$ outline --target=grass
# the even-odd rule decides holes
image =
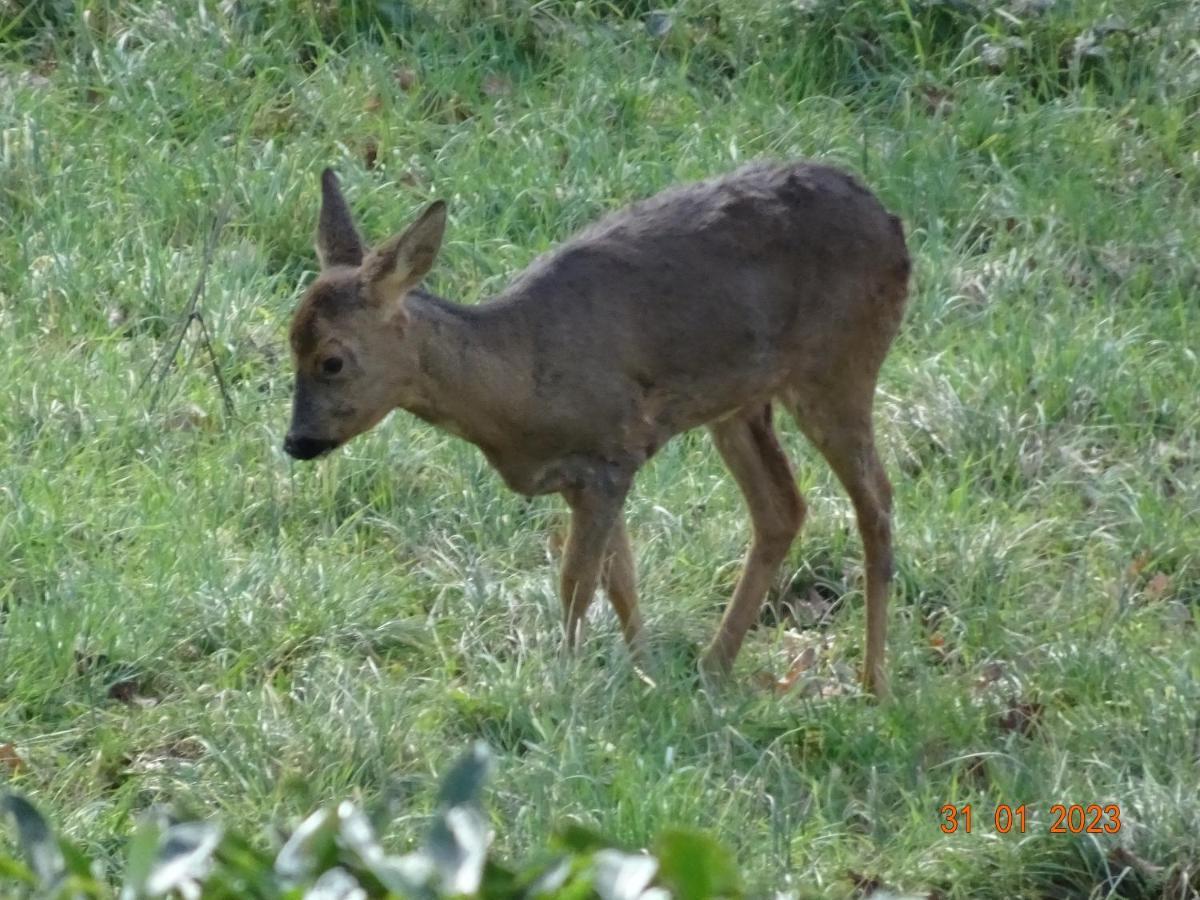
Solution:
[[[643,20],[649,5],[287,1],[271,12],[255,4],[79,1],[0,5],[0,712],[0,739],[21,759],[0,768],[77,842],[115,859],[141,810],[164,801],[252,829],[289,828],[318,803],[346,795],[397,815],[386,843],[406,847],[432,807],[437,776],[473,737],[485,738],[501,757],[491,808],[502,849],[520,855],[570,816],[637,848],[665,824],[703,825],[734,846],[753,895],[841,896],[855,891],[848,872],[950,897],[1184,896],[1183,872],[1200,879],[1200,404],[1200,282],[1200,113],[1195,6],[1184,2],[916,3],[691,2]],[[883,708],[820,688],[858,660],[862,625],[859,545],[846,497],[793,429],[786,435],[811,511],[778,595],[844,599],[826,625],[790,636],[787,617],[756,629],[739,663],[738,688],[712,699],[690,683],[691,649],[708,638],[735,578],[749,528],[736,490],[701,433],[674,440],[641,476],[629,509],[646,617],[665,672],[652,691],[631,673],[611,613],[599,603],[585,653],[564,659],[546,535],[562,516],[558,501],[510,495],[475,450],[400,413],[320,466],[291,465],[279,451],[290,399],[286,320],[312,268],[318,171],[335,165],[370,236],[390,235],[433,196],[449,200],[452,226],[431,287],[470,303],[496,292],[519,267],[601,213],[666,186],[762,156],[816,156],[856,169],[906,221],[917,269],[909,316],[883,374],[877,423],[896,491],[899,560],[891,648],[897,699]],[[208,229],[229,208],[200,305],[237,413],[227,418],[203,349],[189,337],[155,407],[137,385],[172,333],[199,273]],[[1050,834],[1052,803],[1121,805],[1118,835]],[[797,645],[822,646],[809,689],[763,690],[756,672],[784,675]],[[973,804],[973,833],[942,834],[939,807]],[[996,834],[991,810],[1026,803],[1026,834]],[[1160,879],[1124,868],[1117,847],[1169,870]]]

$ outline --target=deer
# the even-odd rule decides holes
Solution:
[[[292,416],[282,449],[298,461],[320,458],[400,409],[475,445],[509,488],[527,497],[558,493],[571,514],[558,575],[566,650],[576,649],[593,595],[603,587],[634,660],[646,659],[632,550],[623,509],[638,470],[674,435],[704,425],[747,506],[752,534],[739,578],[714,636],[698,660],[705,682],[724,683],[806,516],[806,505],[774,427],[773,408],[780,405],[825,460],[849,496],[864,550],[866,636],[861,678],[865,690],[883,699],[889,691],[885,662],[888,596],[893,575],[892,488],[876,447],[872,416],[878,375],[903,318],[911,266],[902,225],[858,179],[840,168],[811,161],[758,161],[722,176],[674,187],[611,213],[535,260],[498,295],[477,304],[457,304],[420,288],[441,247],[448,219],[445,201],[435,200],[403,231],[373,246],[364,244],[334,171],[324,169],[315,242],[320,268],[294,311],[289,338],[295,374]]]

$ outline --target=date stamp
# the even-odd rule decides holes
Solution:
[[[1120,806],[1116,804],[1054,804],[1049,807],[1048,834],[1116,834],[1122,827]],[[997,804],[992,811],[991,821],[992,829],[999,834],[1023,834],[1046,825],[1025,805]],[[946,804],[939,809],[941,831],[946,834],[970,833],[978,824],[972,804],[957,806]]]

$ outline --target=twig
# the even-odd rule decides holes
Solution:
[[[201,339],[208,352],[214,376],[223,400],[227,415],[231,419],[236,418],[233,403],[224,381],[212,344],[209,331],[202,313],[197,311],[192,313],[190,318],[198,322],[200,327]]]
[[[136,392],[140,393],[152,376],[159,369],[149,402],[149,409],[153,410],[157,403],[163,383],[179,351],[191,322],[196,315],[196,308],[205,287],[207,272],[215,252],[218,237],[230,216],[230,203],[225,203],[217,214],[207,239],[199,275],[184,312],[179,332],[169,352],[159,354],[140,382]]]

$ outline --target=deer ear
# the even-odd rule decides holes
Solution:
[[[322,201],[316,237],[316,247],[322,268],[337,266],[348,266],[355,267],[361,264],[364,254],[362,242],[354,224],[351,213],[339,186],[337,178],[333,171],[327,168],[322,172]]]
[[[439,200],[431,204],[406,231],[389,239],[368,254],[363,262],[363,279],[376,303],[383,304],[402,299],[405,294],[419,283],[432,267],[442,243],[446,222],[446,204]]]

